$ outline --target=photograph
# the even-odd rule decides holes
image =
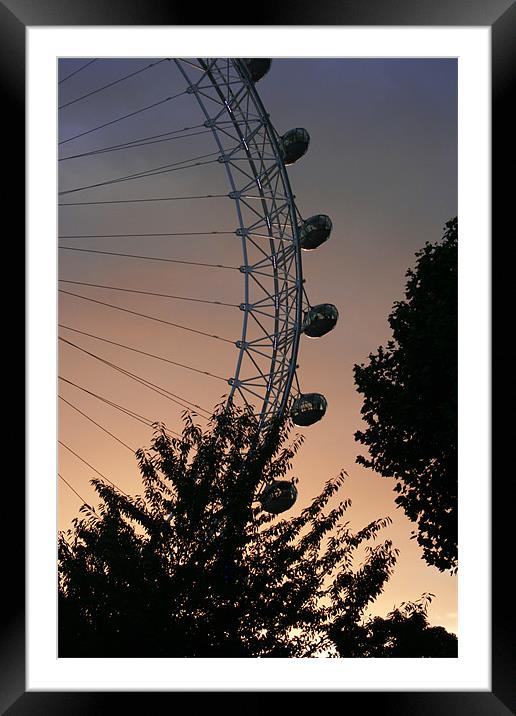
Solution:
[[[79,58],[58,59],[58,295],[59,657],[454,658],[458,657],[457,414],[458,277],[457,160],[458,63],[456,58]]]

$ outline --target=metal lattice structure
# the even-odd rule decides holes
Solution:
[[[301,253],[298,234],[299,218],[281,152],[280,138],[271,123],[244,62],[239,59],[222,58],[210,59],[199,58],[198,65],[178,59],[174,60],[188,85],[188,91],[195,96],[205,116],[205,126],[211,128],[220,155],[217,159],[224,164],[239,223],[236,233],[240,236],[242,248],[242,264],[240,268],[244,279],[244,299],[240,306],[243,315],[241,339],[235,343],[239,351],[234,374],[228,381],[231,387],[228,400],[233,400],[237,392],[248,405],[260,401],[259,415],[263,425],[286,409],[296,368],[303,309],[303,286]]]
[[[137,411],[125,401],[128,384],[209,420],[210,410],[200,404],[209,393],[200,379],[225,385],[224,402],[243,404],[258,418],[259,429],[266,430],[273,418],[288,414],[297,426],[310,426],[325,416],[327,401],[320,393],[301,393],[296,374],[300,335],[318,339],[334,328],[339,310],[331,304],[310,305],[304,287],[301,252],[315,250],[331,236],[332,220],[322,213],[303,219],[295,203],[286,168],[306,154],[310,139],[307,130],[297,126],[280,135],[273,126],[254,85],[270,70],[270,58],[162,58],[112,78],[113,65],[100,68],[103,84],[95,86],[89,74],[95,58],[69,73],[59,83],[68,82],[60,108],[61,163],[60,180],[60,252],[60,341],[67,360],[58,379],[73,401],[60,394],[64,405],[133,453],[132,447],[75,404],[77,397],[106,407],[149,427],[156,423],[150,416],[155,407],[146,397],[132,398]],[[263,508],[276,513],[289,509],[297,494],[291,483],[273,482],[263,494]],[[169,367],[197,376],[187,396],[168,389]],[[203,310],[209,304],[232,310],[233,319]],[[163,308],[162,300],[185,302],[189,310]],[[149,374],[148,360],[167,364],[165,377],[157,367]],[[63,441],[61,446],[86,464],[90,464]],[[199,324],[190,309],[203,305]],[[108,301],[98,299],[98,291],[108,292]],[[215,340],[220,348],[215,354],[209,347]],[[210,274],[190,276],[199,269]],[[175,350],[161,350],[171,342]]]

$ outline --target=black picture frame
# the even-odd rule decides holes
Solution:
[[[511,178],[511,158],[514,154],[513,134],[516,118],[511,105],[510,80],[514,78],[516,63],[516,5],[513,0],[492,0],[481,2],[466,0],[347,0],[284,1],[272,4],[252,5],[254,15],[238,13],[239,24],[282,25],[491,26],[492,40],[492,236],[498,235],[492,253],[494,262],[503,245],[502,232],[507,231],[507,243],[513,243],[509,213],[514,202],[514,182]],[[120,25],[198,25],[199,9],[160,0],[0,0],[0,45],[3,57],[0,63],[3,115],[6,121],[3,159],[7,162],[9,210],[14,226],[21,227],[25,211],[24,199],[25,91],[25,30],[27,26]],[[510,533],[512,506],[507,497],[504,483],[505,471],[498,470],[498,455],[507,452],[508,436],[501,427],[492,436],[493,471],[492,492],[493,517],[492,548],[492,691],[400,692],[343,692],[341,707],[348,709],[356,702],[361,711],[375,710],[402,715],[458,714],[500,716],[516,712],[513,648],[509,634],[511,606],[506,575],[510,568]],[[0,712],[13,716],[45,714],[101,714],[117,708],[154,714],[165,705],[173,706],[174,692],[75,692],[25,691],[25,540],[20,518],[12,526],[3,530],[2,561],[3,601],[0,650]],[[17,506],[17,514],[22,515],[25,502],[25,489],[20,468],[6,460],[4,485],[7,489],[4,516]],[[220,10],[203,6],[202,25],[229,25],[238,23],[221,22]],[[19,230],[10,232],[10,243],[15,245],[14,257],[24,265],[24,245]],[[492,296],[493,317],[500,313],[503,298]],[[503,378],[493,371],[492,388],[496,388]],[[11,335],[16,336],[15,325],[24,344],[19,322],[13,322]],[[498,285],[511,285],[508,276],[500,276]],[[12,451],[19,447],[13,429]],[[10,161],[4,155],[9,145],[12,153]],[[261,23],[255,22],[259,10]]]

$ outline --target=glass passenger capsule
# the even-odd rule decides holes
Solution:
[[[306,219],[298,228],[300,244],[301,248],[307,251],[315,249],[323,243],[329,238],[332,228],[332,222],[329,216],[322,214],[318,214]]]
[[[276,480],[265,487],[260,499],[262,507],[265,511],[275,514],[278,514],[291,508],[294,504],[297,498],[297,490],[295,486],[292,482],[284,480]]]
[[[322,394],[314,393],[309,393],[305,394],[301,394],[294,402],[290,411],[290,415],[294,423],[299,426],[309,426],[322,419],[327,409],[327,402],[325,398]]]
[[[270,69],[272,60],[269,58],[248,58],[242,60],[246,67],[253,82],[258,82]]]
[[[306,335],[312,338],[317,338],[326,334],[334,328],[338,320],[339,315],[338,310],[335,305],[327,303],[314,306],[305,313],[302,326],[302,332]]]
[[[307,130],[303,128],[295,128],[286,132],[280,139],[280,148],[283,160],[286,166],[294,163],[305,154],[309,146],[310,138]]]

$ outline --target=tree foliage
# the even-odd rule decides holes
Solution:
[[[417,527],[413,534],[423,549],[423,558],[441,571],[457,569],[457,218],[447,221],[442,241],[435,244],[427,243],[417,254],[416,269],[408,271],[404,301],[396,302],[388,320],[394,337],[374,354],[369,354],[369,364],[354,365],[354,375],[357,388],[364,398],[361,414],[368,427],[354,435],[357,440],[368,447],[369,457],[359,456],[357,462],[372,468],[383,476],[396,478],[396,502]]]
[[[419,601],[405,603],[391,612],[385,617],[372,617],[362,623],[348,623],[340,629],[333,629],[332,635],[340,656],[347,657],[387,657],[398,658],[431,657],[450,658],[458,656],[458,644],[457,637],[440,626],[430,626],[428,622],[427,609],[433,595],[425,594]]]
[[[150,449],[136,452],[143,483],[143,494],[131,498],[99,479],[91,480],[101,500],[97,509],[84,505],[81,516],[59,539],[59,656],[148,657],[305,657],[334,651],[330,631],[359,621],[368,605],[379,595],[395,564],[397,552],[388,539],[373,545],[373,540],[389,520],[380,518],[354,533],[344,518],[351,501],[337,501],[336,495],[345,478],[345,472],[327,482],[322,491],[299,515],[285,519],[264,512],[255,498],[262,481],[284,477],[302,441],[299,436],[286,445],[290,425],[284,422],[274,424],[265,436],[259,431],[256,419],[249,412],[218,407],[204,433],[187,413],[181,438],[171,437],[162,424],[157,424]]]

